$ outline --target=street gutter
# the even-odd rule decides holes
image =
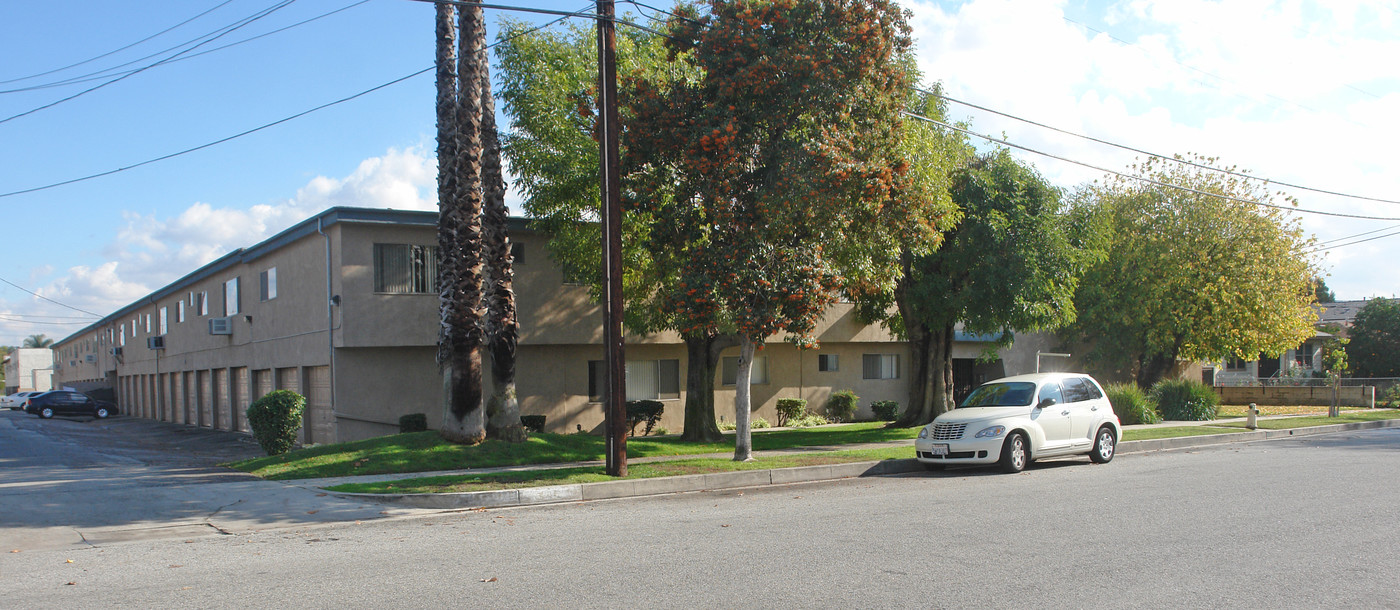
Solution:
[[[333,496],[346,499],[418,508],[437,509],[495,508],[609,499],[834,480],[859,477],[889,475],[923,471],[923,465],[913,458],[839,464],[636,479],[487,491],[414,494],[380,494],[325,491]],[[1276,430],[1259,430],[1220,434],[1120,442],[1115,450],[1118,454],[1147,452],[1384,428],[1400,427],[1400,419],[1394,419]]]

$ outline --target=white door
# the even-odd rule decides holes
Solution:
[[[1071,429],[1070,411],[1064,401],[1064,397],[1059,383],[1052,381],[1042,385],[1037,396],[1037,404],[1045,407],[1034,409],[1031,414],[1031,419],[1037,423],[1044,434],[1044,443],[1040,450],[1053,450],[1069,446]]]

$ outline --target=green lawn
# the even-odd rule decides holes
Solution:
[[[1342,411],[1340,417],[1332,418],[1324,415],[1265,420],[1260,420],[1256,423],[1260,429],[1288,429],[1304,427],[1396,419],[1398,411],[1391,409],[1359,409],[1361,410]],[[1232,422],[1219,425],[1234,428],[1245,428],[1245,422]]]
[[[344,484],[326,488],[331,491],[355,493],[443,493],[494,490],[620,480],[605,474],[603,467],[586,467],[471,475],[452,475],[359,484]],[[886,448],[810,453],[764,457],[748,462],[738,462],[725,458],[700,458],[648,463],[629,464],[627,479],[634,479],[747,470],[782,468],[908,458],[912,454],[909,447]]]
[[[476,446],[455,445],[441,440],[435,431],[390,436],[309,448],[281,455],[229,463],[230,467],[274,480],[448,470],[534,464],[545,464],[604,460],[604,441],[602,437],[584,434],[532,434],[527,442],[519,444],[489,441]],[[841,445],[913,439],[920,428],[892,428],[879,421],[802,429],[753,431],[753,448],[758,451],[827,445]],[[693,443],[681,441],[678,437],[640,437],[627,439],[628,457],[638,457],[733,453],[732,433],[718,443]]]
[[[1240,430],[1211,426],[1175,426],[1169,427],[1135,429],[1125,430],[1121,440],[1126,441],[1149,440],[1167,438],[1209,435],[1222,434],[1238,432]]]

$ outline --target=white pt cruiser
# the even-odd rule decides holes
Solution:
[[[915,444],[917,459],[932,471],[958,464],[998,464],[1006,472],[1020,472],[1032,460],[1087,453],[1095,464],[1111,461],[1121,430],[1120,423],[1101,387],[1091,376],[1074,373],[1043,373],[1003,378],[979,386],[955,409],[940,415],[920,432]]]

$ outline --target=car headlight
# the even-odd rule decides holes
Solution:
[[[986,428],[976,433],[975,438],[995,438],[1003,435],[1005,431],[1005,426],[998,425]]]
[[[925,427],[921,429],[918,435],[918,439],[927,439],[929,436],[929,427]]]

